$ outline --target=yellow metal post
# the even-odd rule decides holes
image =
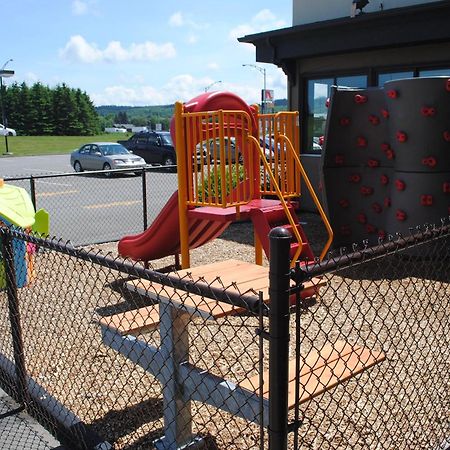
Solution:
[[[183,269],[190,267],[189,240],[188,232],[187,201],[188,196],[187,189],[187,171],[186,156],[188,149],[186,144],[183,123],[183,104],[180,102],[176,102],[175,107],[176,153],[177,157],[178,185],[178,200],[179,222],[180,239],[181,261],[181,265]]]

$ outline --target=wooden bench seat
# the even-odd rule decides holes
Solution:
[[[131,291],[158,301],[158,293],[171,301],[172,304],[178,308],[183,310],[192,315],[196,315],[208,320],[218,319],[232,314],[236,314],[245,310],[244,308],[237,307],[230,304],[199,296],[195,294],[189,294],[183,291],[176,290],[172,287],[149,282],[145,280],[134,280],[126,284],[127,288]],[[104,326],[115,329],[122,335],[128,334],[133,335],[152,331],[158,327],[160,319],[159,314],[159,305],[156,304],[108,316],[103,316],[97,319],[97,322]],[[305,286],[310,289],[317,289],[323,284],[319,283],[313,285],[311,282],[311,286]]]
[[[351,345],[342,341],[325,344],[320,351],[313,350],[304,358],[300,359],[300,394],[299,405],[331,389],[344,381],[353,377],[385,359],[384,353],[371,350],[365,347]],[[295,358],[289,361],[289,379],[288,402],[289,410],[295,406],[295,383],[296,375]],[[240,382],[239,386],[259,395],[259,374]],[[263,375],[263,397],[269,399],[269,374],[267,370]]]

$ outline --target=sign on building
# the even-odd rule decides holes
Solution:
[[[275,91],[266,89],[265,91],[263,88],[262,93],[262,102],[265,106],[265,109],[270,108],[274,108],[274,92]]]

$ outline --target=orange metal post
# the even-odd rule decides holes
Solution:
[[[179,216],[180,238],[181,260],[181,265],[183,269],[190,267],[189,240],[188,232],[187,201],[188,194],[187,191],[187,174],[186,153],[188,150],[186,144],[183,123],[183,104],[180,102],[176,102],[175,107],[175,119],[176,141],[177,166],[178,174],[178,206]]]

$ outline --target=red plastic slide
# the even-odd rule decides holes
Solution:
[[[123,237],[119,242],[118,249],[120,255],[134,260],[149,261],[171,255],[180,254],[180,248],[179,223],[178,206],[178,193],[176,190],[150,227],[142,233],[137,235]],[[202,245],[217,237],[228,227],[229,223],[223,223],[207,220],[189,218],[189,248],[192,249]]]

